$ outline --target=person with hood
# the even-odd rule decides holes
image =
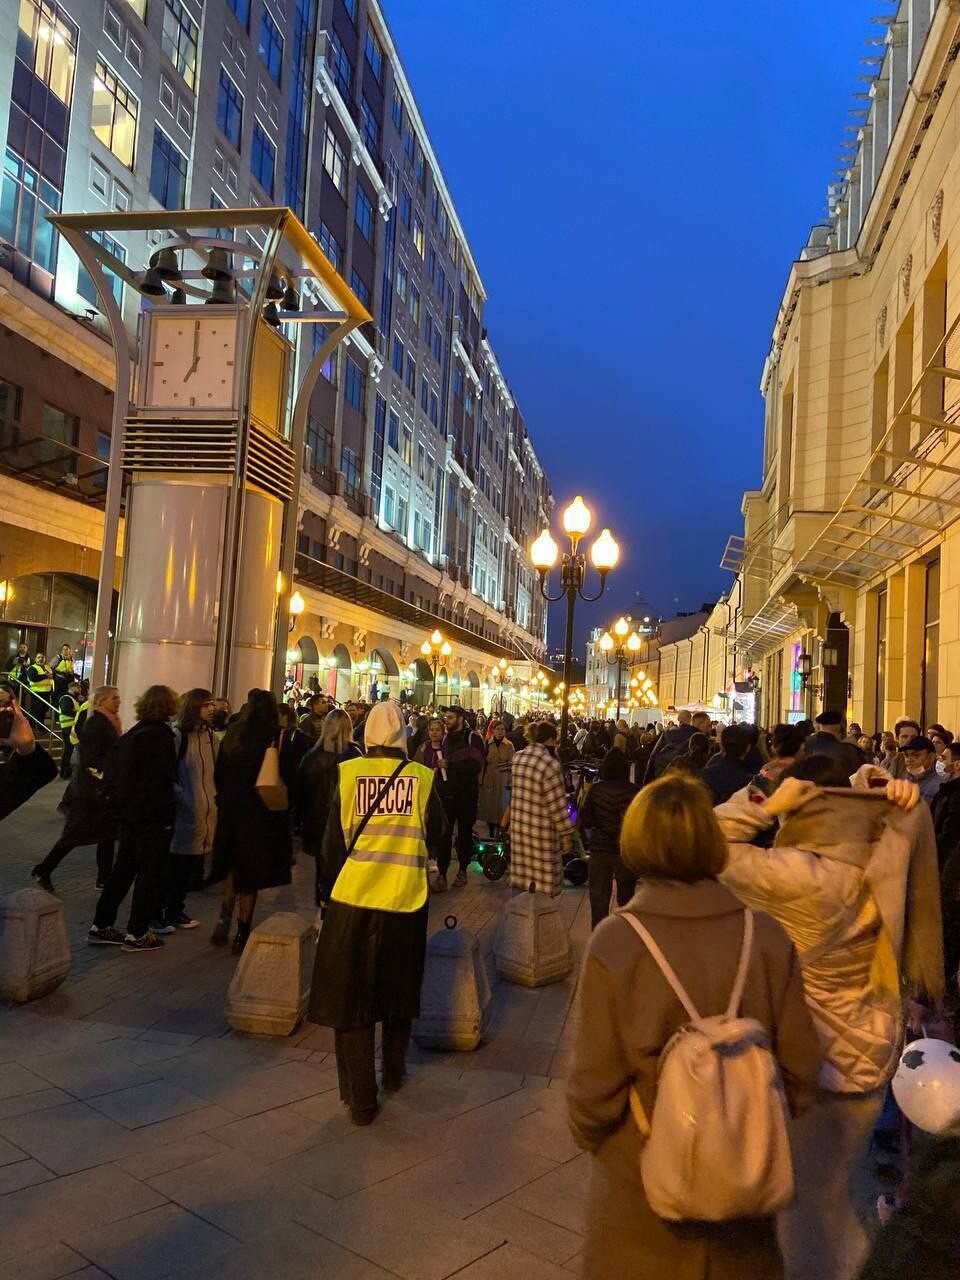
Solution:
[[[192,883],[202,882],[205,860],[213,851],[217,822],[215,768],[219,744],[212,727],[215,703],[210,690],[195,688],[182,696],[176,729],[179,790],[164,904],[163,920],[178,929],[193,929],[199,923],[185,912],[186,895]]]
[[[773,916],[786,930],[799,954],[806,1001],[821,1039],[823,1057],[817,1101],[794,1129],[794,1157],[798,1196],[795,1207],[780,1216],[780,1235],[789,1280],[848,1280],[865,1254],[866,1238],[851,1188],[851,1178],[883,1106],[886,1086],[896,1066],[901,1044],[903,991],[938,1006],[944,989],[939,883],[932,821],[915,784],[888,779],[871,765],[857,776],[857,790],[852,790],[844,762],[827,756],[804,756],[785,776],[771,796],[758,804],[759,794],[746,787],[715,811],[729,844],[729,861],[721,879],[744,904]],[[762,848],[751,841],[774,830],[773,848]],[[875,777],[885,783],[881,789],[867,789]]]
[[[598,781],[590,787],[577,819],[577,826],[584,834],[586,847],[589,853],[588,876],[592,929],[609,914],[612,887],[615,879],[618,906],[622,907],[632,898],[636,884],[636,875],[626,867],[620,856],[620,832],[624,815],[640,789],[629,781],[629,762],[622,751],[614,748],[608,752],[601,765]]]
[[[678,714],[678,724],[676,728],[666,730],[658,739],[648,760],[643,780],[645,784],[652,782],[664,774],[667,768],[677,757],[686,751],[690,738],[696,731],[710,736],[710,718],[706,712],[698,712],[692,715],[689,710],[680,710]]]
[[[340,762],[320,858],[322,880],[332,886],[316,954],[308,1017],[333,1030],[341,1099],[349,1106],[354,1124],[371,1124],[378,1112],[375,1048],[376,1023],[382,1024],[382,1082],[385,1092],[395,1092],[403,1083],[412,1021],[418,1014],[425,959],[428,904],[427,861],[446,825],[443,807],[434,791],[434,770],[408,759],[406,727],[399,704],[391,701],[374,704],[365,723],[366,756]]]
[[[115,686],[101,686],[94,691],[90,708],[79,729],[77,746],[79,765],[62,834],[45,858],[32,869],[31,874],[41,888],[54,893],[52,874],[67,855],[76,848],[95,843],[97,868],[96,888],[103,889],[113,868],[117,821],[107,793],[107,780],[123,730],[119,714],[121,704],[119,692]]]

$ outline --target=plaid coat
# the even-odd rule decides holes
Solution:
[[[510,878],[513,888],[526,891],[534,881],[538,891],[554,895],[559,894],[562,884],[562,852],[573,848],[573,831],[569,816],[561,765],[545,747],[532,743],[513,757],[510,817]]]

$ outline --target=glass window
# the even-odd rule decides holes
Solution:
[[[442,239],[446,242],[448,230],[447,211],[441,202],[439,209],[438,218],[438,230]]]
[[[376,152],[379,142],[379,123],[375,112],[364,95],[361,100],[361,109],[364,138],[368,151]]]
[[[436,273],[436,251],[432,245],[427,248],[426,257],[426,262],[427,274],[432,282]]]
[[[351,449],[343,447],[341,453],[341,471],[344,477],[344,484],[345,492],[348,497],[354,498],[359,494],[360,486],[360,465],[358,455]]]
[[[283,38],[281,32],[268,11],[264,9],[262,14],[258,46],[259,54],[272,79],[278,87],[281,83],[283,52]]]
[[[433,320],[431,315],[428,311],[425,316],[424,327],[424,340],[428,347],[431,345],[433,332]]]
[[[422,377],[420,387],[420,401],[422,410],[427,413],[429,400],[429,388],[426,377]]]
[[[458,361],[455,366],[454,381],[454,393],[458,399],[463,399],[464,387],[464,374],[462,365]]]
[[[397,500],[397,511],[396,528],[403,538],[406,539],[408,526],[408,501],[404,496],[399,496]]]
[[[118,79],[106,63],[98,60],[94,78],[91,123],[96,137],[128,168],[133,168],[139,105],[138,100]]]
[[[308,469],[320,472],[329,472],[332,466],[333,440],[332,434],[321,425],[314,417],[308,416],[306,427],[305,442]]]
[[[400,217],[405,227],[409,230],[411,226],[412,208],[412,199],[410,194],[404,185],[401,191],[400,204]]]
[[[405,385],[410,392],[415,392],[416,378],[416,363],[411,355],[407,355],[406,362]]]
[[[403,102],[398,88],[395,84],[393,88],[391,107],[391,118],[398,131],[402,131],[403,113]]]
[[[414,135],[412,129],[408,123],[408,127],[404,137],[404,149],[408,158],[412,161],[414,157],[416,144]]]
[[[344,8],[352,21],[356,20],[357,5],[355,0],[343,0],[344,4]]]
[[[60,193],[14,153],[8,149],[4,160],[2,184],[0,188],[0,235],[44,270],[53,273],[56,265],[57,236],[52,226],[46,219],[46,214],[60,212]]]
[[[362,411],[363,405],[364,376],[360,368],[352,358],[348,357],[346,363],[346,372],[344,382],[344,399],[358,411]]]
[[[372,454],[371,458],[370,491],[374,512],[379,509],[381,495],[386,416],[386,401],[378,394],[375,399],[375,412]]]
[[[350,282],[352,291],[363,306],[369,310],[371,302],[371,295],[370,290],[365,282],[359,275],[355,267],[351,272],[351,278]]]
[[[402,263],[398,263],[396,275],[396,291],[398,298],[402,301],[406,301],[408,290],[408,273],[406,268]]]
[[[186,194],[187,159],[163,132],[159,127],[155,127],[151,167],[150,193],[167,209],[183,208]]]
[[[396,508],[396,497],[395,492],[392,487],[386,486],[384,492],[384,496],[383,519],[385,524],[392,528],[395,524]]]
[[[225,68],[220,66],[217,108],[217,124],[223,134],[232,145],[239,151],[241,143],[243,108],[243,95],[228,74]]]
[[[415,285],[410,286],[408,301],[408,313],[415,324],[419,327],[421,295]]]
[[[362,186],[358,183],[356,188],[355,209],[355,222],[365,239],[372,244],[374,223],[373,216],[373,206]]]
[[[439,207],[439,191],[436,185],[434,185],[431,192],[431,216],[436,221],[438,217]]]
[[[382,83],[383,65],[383,51],[379,41],[369,26],[366,28],[364,48],[365,57],[373,72],[378,83]]]
[[[250,0],[227,0],[227,4],[245,30],[249,31],[250,21]]]
[[[41,414],[41,433],[48,438],[71,447],[76,447],[79,439],[79,420],[76,416],[69,414],[51,405],[43,404]]]
[[[271,198],[274,192],[276,149],[258,121],[254,122],[251,158],[251,174]]]
[[[353,66],[347,54],[339,37],[335,31],[328,32],[327,61],[335,84],[343,97],[348,100],[350,94],[353,75]]]
[[[391,410],[389,414],[388,431],[388,443],[390,447],[399,452],[399,435],[400,427],[399,418],[396,412]]]
[[[318,239],[320,246],[338,273],[342,273],[343,267],[343,250],[326,223],[321,221]]]
[[[393,339],[392,354],[392,367],[395,373],[402,377],[404,364],[404,347],[400,338],[395,335]]]
[[[430,420],[433,425],[438,425],[439,411],[439,404],[437,394],[431,391],[430,395],[429,410],[429,416]]]
[[[415,161],[415,172],[417,180],[421,188],[425,189],[426,181],[426,171],[424,154],[421,146],[417,143]]]
[[[413,438],[411,428],[404,426],[402,432],[400,457],[402,461],[408,466],[412,464],[412,454]]]
[[[0,423],[7,423],[19,420],[22,395],[22,388],[5,380],[0,377]]]
[[[60,6],[51,0],[20,0],[16,50],[16,56],[50,89],[54,96],[67,106],[72,102],[77,42],[77,30]]]
[[[938,714],[939,666],[940,590],[940,561],[936,560],[927,565],[925,579],[925,636],[921,698],[921,726],[926,726],[936,721]]]
[[[324,123],[323,162],[324,168],[336,188],[341,194],[345,193],[347,172],[345,153],[328,121]]]
[[[424,257],[425,249],[425,238],[424,223],[418,214],[414,217],[413,232],[413,239],[414,245],[421,259]]]
[[[165,0],[161,45],[162,51],[170,60],[181,75],[190,89],[194,89],[196,83],[199,33],[198,28],[179,0]]]
[[[76,291],[78,295],[95,307],[100,308],[101,304],[92,279],[81,262],[79,267]],[[122,263],[126,263],[126,250],[124,246],[103,231],[91,231],[90,239],[99,244]],[[105,271],[107,278],[110,282],[114,297],[118,304],[122,303],[123,281],[111,271]]]

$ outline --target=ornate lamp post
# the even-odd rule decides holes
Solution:
[[[594,595],[588,596],[583,591],[587,569],[586,556],[579,551],[580,542],[592,524],[592,514],[579,495],[563,512],[562,523],[570,542],[570,550],[563,553],[561,560],[561,591],[555,595],[549,594],[546,577],[560,555],[558,546],[546,528],[531,546],[531,562],[538,572],[541,595],[550,603],[566,598],[566,625],[563,668],[564,689],[570,689],[575,607],[578,596],[587,603],[599,599],[605,588],[607,576],[619,561],[619,547],[608,528],[603,530],[590,549],[590,558],[600,577],[600,588]],[[561,713],[560,738],[561,748],[567,745],[569,708],[565,700]]]
[[[620,718],[623,666],[629,664],[630,659],[642,648],[642,640],[636,631],[631,630],[629,621],[622,615],[613,626],[613,634],[609,631],[605,632],[599,642],[608,664],[616,665],[616,721]]]
[[[437,677],[440,658],[447,658],[453,653],[452,646],[444,638],[438,628],[431,636],[421,644],[420,651],[424,658],[432,665],[433,699],[434,711],[437,707],[436,699],[437,693]]]
[[[511,685],[515,674],[512,666],[508,666],[506,658],[501,658],[491,671],[491,678],[500,689],[500,716],[503,716],[505,708],[505,685]]]

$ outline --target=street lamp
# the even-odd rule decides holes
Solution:
[[[539,706],[542,706],[549,686],[549,677],[541,669],[533,678],[532,682]]]
[[[506,658],[501,658],[491,671],[491,677],[500,688],[500,716],[503,716],[505,708],[505,685],[512,685],[515,673],[512,666],[508,666]]]
[[[434,711],[437,707],[437,675],[440,658],[448,658],[452,653],[452,647],[439,630],[435,629],[431,636],[421,644],[420,651],[424,658],[432,665],[433,699]]]
[[[293,632],[299,618],[303,613],[305,609],[305,600],[299,591],[294,591],[290,598],[288,605],[289,617],[289,622],[288,631]]]
[[[607,630],[600,639],[600,647],[608,663],[616,666],[616,720],[620,718],[622,676],[624,664],[629,665],[630,659],[642,648],[642,641],[637,632],[631,629],[629,620],[622,615],[613,626],[613,635]]]
[[[551,603],[566,598],[566,625],[563,670],[563,682],[566,690],[570,686],[576,600],[578,596],[587,603],[599,599],[605,588],[607,576],[619,560],[619,548],[608,528],[603,530],[590,549],[590,558],[600,577],[600,589],[595,595],[587,596],[583,590],[587,570],[586,556],[578,550],[581,539],[588,531],[592,522],[592,514],[579,495],[562,513],[562,525],[570,541],[570,550],[563,552],[561,560],[561,591],[556,595],[549,594],[546,577],[556,563],[561,552],[548,529],[544,529],[531,546],[531,561],[539,576],[539,588],[544,599]],[[569,715],[569,709],[565,701],[561,711],[560,737],[561,749],[566,745]]]

